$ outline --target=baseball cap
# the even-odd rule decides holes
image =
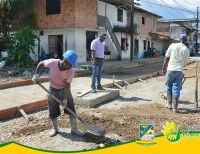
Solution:
[[[180,39],[184,39],[187,40],[187,35],[185,34],[181,34],[180,37]]]
[[[107,33],[106,32],[102,32],[100,35],[100,37],[105,37],[106,38],[107,37]]]

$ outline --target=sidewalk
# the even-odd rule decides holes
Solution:
[[[27,86],[24,86],[6,89],[0,90],[0,110],[4,110],[5,109],[14,107],[39,101],[48,99],[47,98],[47,94],[37,85],[31,85]],[[142,65],[145,63],[147,64],[154,63],[162,61],[162,59],[144,59],[146,60],[141,59],[143,60],[130,62],[128,60],[124,61],[109,61],[105,62],[105,68],[104,70],[114,69],[119,71],[123,68],[130,68],[130,67],[134,70],[138,68],[134,68]],[[75,98],[78,93],[90,90],[91,81],[91,77],[87,77],[80,77],[74,78],[73,82],[72,83],[72,88],[71,86],[73,97],[74,95]],[[113,82],[112,75],[108,74],[102,76],[102,85],[106,84],[111,83]],[[117,75],[119,76],[115,78],[115,82],[132,77],[132,75]],[[149,70],[148,71],[149,64],[146,69],[148,70],[139,70],[140,71],[142,71],[147,74],[151,72],[156,72],[153,70]],[[47,82],[48,83],[43,83],[47,89],[49,87],[49,83]],[[139,76],[138,74],[134,74],[134,76]]]
[[[116,69],[121,67],[130,66],[130,65],[133,66],[137,67],[138,66],[147,63],[145,64],[150,63],[152,63],[162,61],[164,60],[164,57],[160,57],[156,58],[149,58],[133,59],[133,60],[131,63],[129,59],[127,59],[119,61],[104,61],[103,71],[104,70],[108,70],[106,69],[114,68]],[[80,67],[92,67],[92,62],[87,62],[83,63],[79,63],[78,66],[78,67],[82,68]]]

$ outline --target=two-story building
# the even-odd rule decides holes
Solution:
[[[90,45],[91,41],[97,37],[102,31],[107,31],[108,37],[106,44],[107,44],[107,49],[110,53],[112,59],[116,59],[119,54],[123,58],[128,58],[130,55],[130,6],[131,6],[129,1],[111,0],[35,0],[35,8],[37,16],[38,29],[37,33],[38,33],[39,40],[37,42],[37,47],[35,48],[36,58],[40,56],[42,52],[56,54],[58,58],[62,58],[63,51],[65,51],[69,49],[73,49],[77,51],[79,57],[78,62],[84,62],[90,59]],[[148,33],[156,33],[156,21],[160,16],[147,11],[140,8],[136,8],[134,16],[135,16],[135,32],[134,36],[135,40],[135,54],[136,56],[139,52],[141,56],[144,51],[151,47],[152,43],[151,37]]]

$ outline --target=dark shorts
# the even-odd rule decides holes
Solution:
[[[49,113],[49,117],[53,119],[54,118],[56,118],[61,115],[60,106],[60,104],[49,95],[48,98],[48,105]],[[57,89],[50,87],[49,89],[51,94],[58,98],[59,100],[63,101],[64,97],[64,89]],[[76,113],[75,110],[74,102],[73,99],[72,95],[68,96],[65,96],[65,97],[67,100],[67,107],[71,109],[72,111]],[[64,108],[64,113],[67,114],[71,114],[65,109]]]

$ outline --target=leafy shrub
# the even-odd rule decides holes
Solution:
[[[25,67],[29,67],[33,66],[33,61],[30,56],[30,53],[33,52],[35,45],[35,40],[37,37],[37,36],[34,31],[30,26],[23,26],[19,31],[11,35],[11,39],[10,50],[8,53],[8,56],[6,60],[6,65],[8,66]]]

